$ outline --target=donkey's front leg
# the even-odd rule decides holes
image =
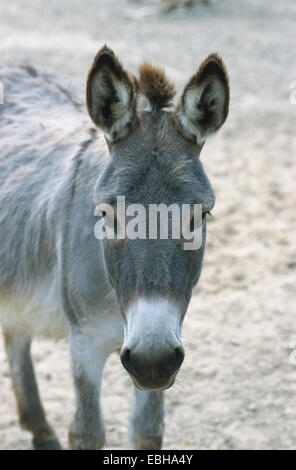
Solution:
[[[70,337],[72,370],[76,397],[76,411],[69,432],[69,444],[72,449],[89,449],[97,450],[102,448],[105,441],[105,437],[103,417],[100,404],[100,396],[101,380],[103,368],[110,351],[100,344],[95,334],[88,333],[81,329],[75,327],[71,331]]]
[[[33,434],[33,444],[35,449],[40,450],[57,450],[62,448],[53,430],[47,421],[40,398],[30,351],[31,343],[31,339],[24,334],[13,329],[4,329],[5,345],[8,357],[13,385],[16,398],[19,417],[21,427],[29,431]]]
[[[161,449],[164,427],[164,395],[162,391],[157,392],[151,391],[143,391],[136,389],[130,429],[130,436],[132,445],[134,449],[145,450]]]

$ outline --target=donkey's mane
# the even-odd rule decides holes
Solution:
[[[174,97],[176,93],[175,87],[173,83],[167,77],[163,68],[158,66],[154,66],[148,62],[145,61],[140,65],[139,70],[139,79],[137,83],[139,91],[147,98],[153,110],[154,109],[159,109],[171,106]]]

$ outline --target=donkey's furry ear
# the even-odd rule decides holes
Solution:
[[[96,56],[88,74],[87,82],[86,99],[88,111],[93,122],[107,134],[107,138],[112,142],[124,137],[128,134],[132,126],[136,120],[136,85],[134,80],[123,67],[116,57],[113,51],[105,45],[100,50]]]
[[[210,135],[215,133],[220,128],[227,118],[229,106],[229,80],[227,71],[220,57],[216,54],[211,54],[201,65],[198,71],[191,78],[185,88],[182,95],[176,111],[176,121],[181,131],[185,137],[201,145]]]

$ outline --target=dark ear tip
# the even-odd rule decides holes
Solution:
[[[209,62],[213,61],[215,62],[222,67],[225,68],[223,61],[221,57],[217,52],[213,52],[206,58],[205,62]]]
[[[224,81],[227,86],[229,86],[229,77],[227,69],[221,57],[217,52],[213,52],[204,60],[199,69],[197,75],[200,81],[212,74],[216,74]]]
[[[104,45],[105,46],[102,46],[100,50],[99,50],[97,55],[101,54],[106,53],[113,56],[114,58],[115,56],[115,54],[113,50],[107,46],[106,42]]]
[[[91,72],[95,71],[99,65],[110,64],[112,64],[116,59],[115,55],[112,49],[111,49],[105,44],[98,52],[95,57],[92,64],[90,71]]]

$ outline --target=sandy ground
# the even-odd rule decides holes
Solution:
[[[295,311],[296,269],[296,175],[295,148],[296,106],[290,102],[290,82],[296,79],[295,41],[296,5],[293,0],[270,1],[266,0],[213,0],[211,7],[197,6],[191,11],[176,11],[168,15],[154,15],[151,9],[138,11],[135,3],[117,0],[59,1],[53,0],[49,2],[16,0],[9,2],[0,0],[0,62],[13,64],[30,63],[46,65],[63,74],[69,74],[78,85],[83,86],[88,67],[95,52],[106,40],[134,73],[139,62],[145,58],[166,66],[166,70],[181,88],[207,54],[216,50],[222,55],[228,67],[231,79],[232,100],[229,119],[217,137],[206,144],[201,157],[216,191],[217,201],[213,214],[215,218],[209,225],[208,245],[202,279],[191,302],[184,326],[184,333],[187,355],[177,382],[166,394],[166,425],[164,449],[291,449],[296,447],[296,363],[291,362],[292,343],[296,341]],[[67,342],[34,341],[33,350],[42,397],[50,421],[56,429],[63,443],[67,446],[67,430],[74,408]],[[104,375],[103,402],[107,434],[106,448],[128,448],[127,427],[133,390],[115,354],[109,359]],[[6,357],[0,340],[0,449],[30,449],[30,434],[19,430]]]

